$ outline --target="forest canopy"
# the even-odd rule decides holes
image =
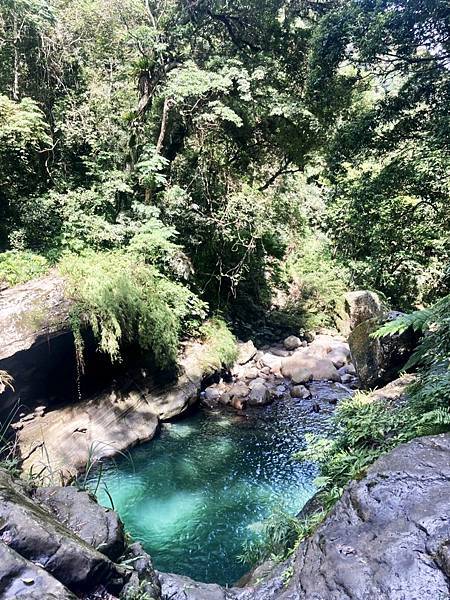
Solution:
[[[3,286],[18,283],[58,265],[74,265],[74,275],[87,271],[101,282],[109,260],[116,266],[103,281],[106,290],[121,265],[129,265],[130,287],[142,301],[136,277],[160,302],[170,288],[177,298],[173,334],[169,347],[208,312],[220,310],[242,325],[270,318],[280,326],[292,321],[301,326],[332,323],[342,290],[363,287],[378,291],[397,309],[425,306],[450,292],[449,183],[449,9],[445,0],[44,0],[3,0],[0,6],[0,278]],[[160,308],[150,319],[174,320]]]

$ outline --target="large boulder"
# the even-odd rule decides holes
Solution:
[[[0,597],[4,600],[76,600],[77,596],[72,593],[56,579],[50,575],[41,567],[27,560],[2,541],[0,541]]]
[[[305,351],[306,352],[297,352],[289,358],[283,360],[281,369],[283,376],[295,380],[295,383],[302,383],[308,381],[309,377],[307,376],[308,372],[312,375],[312,379],[317,380],[340,381],[340,377],[338,372],[332,361],[326,358],[319,358]]]
[[[123,553],[125,548],[125,540],[124,529],[117,513],[98,504],[90,494],[79,490],[75,486],[61,487],[56,486],[36,488],[33,498],[48,509],[58,520],[83,540],[113,560],[117,560]]]
[[[293,576],[287,590],[275,597],[282,600],[366,600],[370,598],[384,600],[434,600],[450,597],[450,434],[421,438],[400,446],[374,463],[361,481],[351,483],[330,515],[314,534],[299,547],[293,569]]]
[[[371,388],[383,385],[396,378],[411,355],[417,342],[417,335],[410,329],[400,334],[378,338],[374,338],[370,335],[381,326],[384,321],[374,318],[363,321],[350,333],[349,342],[351,354],[362,387]],[[399,313],[389,313],[387,319],[395,319]]]
[[[252,341],[250,340],[245,343],[241,342],[238,343],[238,356],[236,361],[238,365],[244,365],[248,363],[256,354],[257,350]]]
[[[350,331],[352,330],[364,321],[373,318],[382,318],[385,313],[385,309],[378,295],[374,292],[363,290],[348,292],[345,296],[345,310],[348,316],[348,323]]]
[[[88,544],[37,502],[32,499],[25,486],[16,481],[5,471],[0,470],[0,539],[27,561],[41,566],[50,575],[74,593],[92,590],[99,585],[114,589],[122,587],[124,583],[124,573],[103,554]],[[78,519],[82,519],[81,512]]]

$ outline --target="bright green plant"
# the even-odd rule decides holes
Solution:
[[[236,360],[238,355],[238,349],[235,336],[231,332],[224,320],[218,317],[214,317],[205,322],[200,329],[200,334],[205,344],[207,354],[205,360],[208,364],[230,368]]]
[[[121,359],[121,347],[125,344],[136,344],[143,351],[151,351],[159,368],[168,368],[175,365],[180,336],[192,322],[204,317],[204,305],[187,288],[164,277],[153,266],[147,265],[143,259],[135,254],[116,251],[107,253],[89,253],[81,256],[71,255],[64,257],[59,268],[68,279],[68,293],[74,299],[73,322],[78,329],[81,324],[89,325],[97,338],[100,350],[108,354],[113,361]],[[77,339],[82,339],[78,332]]]
[[[287,257],[282,269],[281,278],[284,287],[287,291],[287,297],[280,307],[279,320],[284,316],[285,320],[290,321],[299,329],[304,329],[335,325],[338,317],[343,311],[344,294],[348,290],[349,282],[349,272],[332,257],[329,243],[327,238],[311,232],[303,239],[297,239],[294,249]]]
[[[41,276],[47,272],[50,266],[47,260],[43,256],[26,251],[8,251],[0,254],[0,288],[4,285],[9,286],[13,286],[27,281],[35,277]]]
[[[238,559],[242,563],[253,565],[260,563],[268,559],[279,561],[283,560],[296,545],[302,533],[302,523],[295,517],[281,510],[277,510],[267,519],[262,524],[261,532],[260,530],[254,538],[248,540],[244,543],[242,552]]]

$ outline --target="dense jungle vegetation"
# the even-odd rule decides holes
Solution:
[[[80,302],[98,326],[102,347],[115,357],[122,337],[138,335],[144,347],[153,347],[162,364],[173,357],[179,337],[196,327],[208,312],[219,310],[239,323],[262,322],[269,316],[279,325],[292,322],[306,326],[332,322],[340,292],[351,286],[379,290],[395,308],[408,309],[430,303],[449,292],[448,190],[449,18],[447,2],[440,0],[225,1],[221,0],[2,0],[0,13],[0,277],[3,286],[21,282],[58,265],[76,280],[87,275],[92,284],[78,291]],[[167,357],[159,353],[160,332],[166,337]],[[148,339],[148,322],[159,332]]]

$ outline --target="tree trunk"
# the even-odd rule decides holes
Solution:
[[[13,79],[12,96],[14,100],[18,101],[20,96],[19,87],[19,73],[20,57],[18,43],[19,45],[19,29],[18,24],[17,17],[14,13],[13,18],[13,44],[14,52]]]

